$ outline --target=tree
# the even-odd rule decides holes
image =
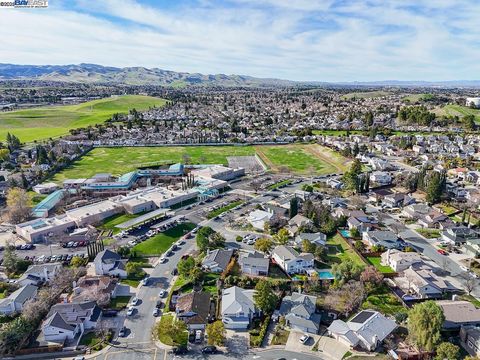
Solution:
[[[0,149],[0,161],[2,161],[3,162],[8,160],[10,155],[10,151],[7,149]]]
[[[214,230],[210,227],[203,227],[197,232],[196,239],[197,247],[198,247],[200,251],[205,251],[208,249],[209,245],[209,238],[211,234],[213,234]]]
[[[416,305],[409,311],[408,323],[409,337],[416,345],[420,350],[433,351],[438,344],[441,338],[440,332],[445,318],[442,309],[433,301],[428,301]]]
[[[466,130],[473,131],[476,129],[475,118],[476,117],[472,114],[470,114],[463,117],[463,125]]]
[[[445,173],[441,173],[436,171],[432,171],[429,175],[427,179],[427,184],[425,189],[426,193],[426,201],[432,204],[436,203],[441,200],[441,197],[445,187],[446,182],[446,178]]]
[[[226,336],[226,332],[225,327],[222,321],[218,320],[206,326],[206,331],[208,342],[209,345],[213,345],[222,346],[224,343]]]
[[[367,288],[369,290],[373,290],[374,287],[378,286],[382,283],[383,279],[383,275],[373,266],[367,266],[362,272],[360,275],[360,281],[362,281]]]
[[[469,296],[473,290],[474,291],[477,287],[477,281],[474,277],[467,273],[465,273],[461,275],[461,282],[468,294]]]
[[[359,238],[360,236],[360,232],[356,227],[352,227],[350,231],[350,233],[351,237],[355,238]]]
[[[254,249],[264,253],[268,253],[269,252],[273,249],[274,245],[273,241],[269,238],[264,237],[257,240],[254,245]]]
[[[436,353],[435,360],[455,360],[460,358],[460,349],[458,346],[448,342],[441,342],[436,349]]]
[[[17,224],[25,221],[29,219],[31,215],[31,200],[26,191],[18,187],[14,187],[9,190],[7,194],[7,213],[9,218],[12,223]]]
[[[255,293],[253,296],[254,301],[256,306],[266,314],[270,314],[275,309],[278,299],[276,295],[273,291],[271,284],[268,280],[261,279],[255,287]]]
[[[365,298],[366,294],[365,288],[361,282],[355,281],[349,281],[343,285],[339,288],[331,288],[325,298],[325,305],[330,308],[335,310],[343,314],[347,317],[361,305]]]
[[[316,250],[317,247],[316,244],[315,244],[310,241],[306,239],[305,238],[302,242],[302,251],[306,253],[310,253],[314,254]]]
[[[333,264],[332,269],[332,273],[335,278],[335,282],[341,285],[349,281],[358,279],[363,269],[364,268],[350,259],[346,259],[340,263]]]
[[[289,212],[290,218],[294,218],[293,217],[298,214],[298,199],[295,197],[293,197],[290,201],[290,207]]]
[[[16,272],[17,266],[19,259],[16,254],[13,247],[9,243],[5,248],[4,254],[3,257],[3,266],[4,266],[7,273],[8,274],[12,274]]]
[[[71,265],[74,267],[78,267],[77,268],[84,265],[85,263],[84,259],[82,257],[78,256],[74,256],[71,261]]]
[[[192,271],[195,267],[196,266],[194,258],[190,256],[189,256],[185,259],[181,259],[177,265],[178,273],[187,279],[191,277]]]
[[[145,275],[145,272],[143,271],[142,264],[137,262],[131,262],[131,261],[127,263],[126,268],[126,269],[128,276],[141,277]]]
[[[285,228],[281,228],[277,233],[278,234],[273,235],[274,240],[278,243],[281,244],[285,244],[288,242],[289,238],[289,232]]]

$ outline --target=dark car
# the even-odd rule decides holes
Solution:
[[[163,307],[163,303],[162,300],[157,300],[156,304],[156,308],[160,308],[159,309]]]
[[[217,350],[216,346],[207,346],[202,349],[202,353],[207,354],[214,354],[218,351]]]
[[[117,316],[118,311],[116,310],[104,310],[102,313],[104,317],[113,317]]]
[[[177,355],[184,354],[188,353],[188,348],[184,346],[180,346],[182,347],[173,347],[172,349],[172,353]]]
[[[174,276],[178,274],[178,272],[177,268],[175,268],[171,271],[171,275]]]

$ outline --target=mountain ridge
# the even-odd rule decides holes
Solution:
[[[200,86],[220,86],[231,87],[238,86],[255,87],[290,86],[308,85],[313,86],[340,86],[356,87],[375,86],[420,87],[480,87],[480,80],[450,80],[446,81],[398,80],[368,81],[334,82],[312,81],[298,81],[270,78],[261,78],[245,75],[208,74],[179,72],[157,68],[148,68],[139,66],[131,67],[117,67],[86,63],[63,65],[27,65],[0,63],[0,80],[36,80],[79,83],[113,83],[129,85],[159,85],[175,87]]]

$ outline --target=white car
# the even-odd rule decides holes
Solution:
[[[460,267],[459,265],[460,269],[466,272],[468,272],[469,271],[467,267],[466,266],[460,265]]]
[[[160,289],[159,296],[161,298],[162,298],[166,295],[166,291],[162,289],[161,291]]]
[[[128,244],[132,246],[134,246],[138,243],[134,240],[130,240],[129,242],[128,240]]]
[[[301,336],[299,340],[302,344],[304,344],[310,339],[310,335],[306,334],[305,334]]]
[[[138,304],[139,300],[137,297],[134,297],[132,300],[131,304],[132,306],[136,306]]]
[[[166,258],[162,256],[159,261],[161,262],[159,263],[163,263],[162,264],[166,262]]]
[[[127,311],[127,316],[129,316],[133,315],[133,314],[135,310],[136,309],[132,306],[130,306]]]

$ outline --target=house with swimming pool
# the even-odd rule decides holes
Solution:
[[[309,253],[298,253],[294,248],[289,246],[279,245],[272,250],[272,258],[278,266],[279,266],[288,274],[303,274],[314,267],[314,258],[313,254]]]

